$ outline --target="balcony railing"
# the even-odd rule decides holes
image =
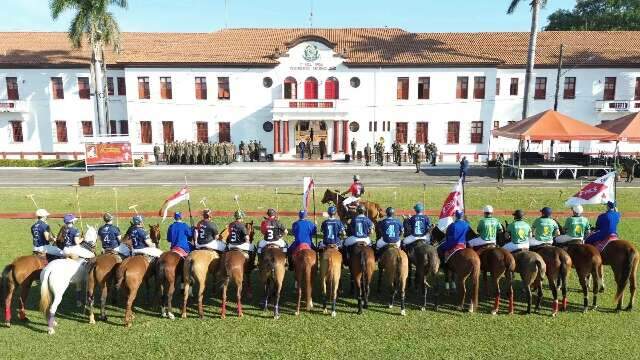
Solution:
[[[599,101],[596,101],[596,111],[601,112],[640,112],[640,100],[603,100]]]
[[[15,113],[28,112],[28,107],[25,101],[21,100],[0,100],[0,112],[11,112]]]
[[[330,99],[278,99],[273,101],[273,111],[284,112],[341,112],[345,104],[344,100]]]

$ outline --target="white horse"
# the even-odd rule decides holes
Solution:
[[[76,287],[78,302],[81,297],[81,290],[86,281],[89,268],[85,259],[81,258],[76,259],[66,258],[52,261],[43,269],[40,275],[41,290],[40,309],[48,320],[48,333],[52,334],[56,333],[54,329],[57,324],[55,317],[56,311],[62,300],[64,294],[70,283],[74,283]],[[97,238],[97,232],[95,228],[89,225],[85,237],[85,241],[94,245]]]

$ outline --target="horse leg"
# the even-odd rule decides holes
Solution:
[[[485,298],[489,298],[489,289],[488,276],[486,271],[483,271],[482,273],[483,281],[484,285],[485,283],[484,292]],[[492,272],[492,276],[494,275]]]
[[[501,294],[499,284],[499,279],[498,275],[494,273],[492,276],[493,285],[495,290],[495,297],[493,310],[491,312],[492,315],[497,315],[500,305],[500,300]],[[485,281],[486,283],[488,288],[488,285]]]
[[[363,312],[363,304],[364,292],[363,285],[361,281],[361,276],[354,276],[355,280],[354,281],[355,288],[357,292],[358,308],[357,314],[362,314]]]
[[[327,314],[327,300],[328,295],[327,290],[327,283],[329,279],[328,275],[322,264],[321,266],[321,284],[322,298],[323,314]]]
[[[421,295],[422,293],[423,299],[423,304],[421,308],[421,312],[426,310],[427,302],[427,285],[426,276],[423,276],[422,279],[417,279],[416,278],[416,282],[420,280],[420,285],[419,283],[420,290]]]
[[[75,285],[76,293],[76,307],[82,307],[83,303],[82,302],[83,297],[82,294],[83,294],[82,289],[82,285],[80,282],[73,284]]]
[[[34,278],[29,278],[24,281],[20,286],[20,291],[19,304],[18,315],[20,320],[26,322],[30,320],[26,316],[25,304],[27,301],[28,295]]]
[[[139,288],[139,284],[135,284],[128,290],[126,306],[125,314],[125,318],[124,319],[125,323],[124,325],[128,328],[132,326],[133,316],[133,304],[135,300],[137,292]]]
[[[562,274],[561,275],[561,279],[562,303],[562,312],[566,312],[568,307],[567,288],[567,274],[566,272]],[[587,285],[588,287],[588,282],[586,282]]]
[[[537,296],[535,310],[536,314],[539,311],[543,296],[542,285],[542,281],[538,281],[540,282],[537,282]]]
[[[58,325],[55,316],[57,308],[60,304],[62,300],[62,297],[68,285],[61,289],[52,289],[54,299],[51,305],[49,310],[48,329],[48,334],[52,336],[55,332],[54,328]]]
[[[224,319],[226,318],[226,311],[227,295],[227,291],[229,283],[229,278],[227,277],[224,282],[223,285],[222,289],[221,306],[221,318]]]
[[[282,285],[282,283],[281,282],[276,280],[275,287],[276,288],[274,312],[274,319],[279,319],[280,315],[279,310],[279,303]]]
[[[579,282],[581,286],[583,295],[583,313],[586,313],[588,310],[588,286],[587,284],[588,280],[586,275],[584,274],[578,274],[579,276]]]
[[[184,281],[183,298],[182,306],[181,311],[181,317],[183,318],[187,318],[187,307],[190,289],[191,285],[188,281]]]
[[[400,280],[400,285],[399,283],[400,289],[400,301],[401,311],[401,315],[404,316],[406,315],[405,302],[406,281],[407,280]]]
[[[236,289],[237,307],[238,317],[243,317],[242,300],[243,280],[244,279],[236,279]]]
[[[629,279],[629,283],[630,297],[628,305],[626,308],[627,311],[631,311],[633,308],[633,304],[635,299],[636,291],[636,274],[637,262],[632,268]]]
[[[100,311],[100,315],[99,319],[102,321],[107,321],[106,308],[106,304],[108,300],[108,294],[109,282],[105,280],[102,284],[101,295]]]
[[[513,279],[513,273],[514,272],[507,270],[506,276],[506,280],[509,294],[509,315],[512,315],[514,312],[514,300]]]
[[[376,288],[377,294],[379,294],[381,293],[381,288],[383,277],[383,269],[379,268],[378,271],[378,275],[377,290]]]
[[[295,314],[297,317],[300,313],[300,309],[302,294],[302,280],[300,275],[299,277],[297,273],[296,276],[296,285],[297,297],[297,301]]]
[[[338,286],[340,279],[339,275],[335,277],[337,278],[333,279],[332,278],[332,283],[330,287],[332,304],[332,311],[331,315],[332,317],[336,317],[337,313],[336,312],[336,301],[338,294]]]
[[[13,275],[11,270],[10,272],[6,274],[6,278],[2,280],[5,281],[6,290],[4,302],[5,309],[5,326],[10,327],[12,314],[11,309],[12,304],[13,294],[15,290],[15,284],[13,280]]]
[[[455,278],[456,285],[459,292],[459,304],[458,308],[460,312],[464,310],[464,303],[466,296],[466,278],[465,276],[457,275]],[[470,311],[473,311],[473,304],[470,308]]]
[[[597,295],[599,292],[600,282],[599,284],[601,277],[596,268],[595,267],[592,271],[591,276],[593,281],[592,282],[593,301],[592,304],[593,309],[597,309]]]
[[[168,318],[172,320],[176,318],[175,317],[172,312],[172,301],[175,290],[176,277],[171,276],[168,282],[167,293],[167,300],[166,304],[167,308],[167,314]]]
[[[525,292],[527,300],[527,308],[526,313],[529,314],[531,313],[532,301],[532,295],[531,286],[528,284],[526,284],[525,287]]]

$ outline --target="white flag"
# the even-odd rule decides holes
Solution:
[[[448,196],[443,204],[441,212],[439,216],[438,227],[443,233],[449,225],[454,222],[455,214],[457,210],[464,210],[463,197],[463,188],[462,179],[461,177],[454,187],[452,191]]]
[[[302,209],[306,211],[307,211],[309,205],[311,200],[311,198],[315,184],[313,178],[309,177],[304,177],[303,180],[303,186]]]
[[[187,186],[184,186],[181,190],[173,194],[166,199],[158,214],[163,216],[162,222],[164,222],[167,216],[168,209],[174,206],[183,201],[190,199],[190,195]]]
[[[585,204],[605,204],[610,201],[615,202],[615,183],[614,185],[615,177],[615,172],[610,172],[605,175],[588,184],[572,197],[567,200],[565,204],[569,207]]]

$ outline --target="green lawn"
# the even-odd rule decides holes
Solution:
[[[189,319],[166,320],[158,317],[158,312],[144,304],[143,296],[139,297],[136,320],[130,330],[122,326],[122,311],[120,307],[109,306],[109,323],[88,324],[86,318],[73,302],[73,294],[69,293],[59,310],[59,326],[55,336],[47,336],[44,316],[36,310],[38,296],[34,288],[28,304],[31,323],[23,324],[16,319],[11,329],[0,329],[0,358],[119,358],[160,358],[173,357],[196,358],[354,358],[491,358],[532,358],[541,359],[572,358],[635,358],[640,351],[637,335],[640,330],[638,311],[613,314],[613,276],[607,268],[606,276],[607,292],[599,297],[600,308],[587,314],[580,313],[581,299],[575,273],[570,274],[570,313],[550,318],[550,291],[546,290],[541,315],[488,315],[492,301],[481,297],[480,312],[475,314],[460,313],[447,305],[438,313],[429,310],[422,312],[414,305],[419,301],[413,291],[408,292],[409,309],[407,317],[399,317],[399,308],[386,309],[387,296],[373,294],[373,306],[361,316],[355,315],[355,301],[345,297],[340,299],[337,319],[326,316],[316,309],[312,314],[293,315],[293,274],[287,274],[282,317],[276,321],[256,308],[257,298],[246,302],[244,319],[234,318],[235,304],[231,306],[231,316],[224,320],[219,320],[219,294],[207,297],[205,320],[199,320],[191,307]],[[577,189],[543,189],[506,187],[502,190],[470,187],[466,193],[468,208],[479,208],[486,203],[502,208],[538,209],[546,204],[560,209],[563,201]],[[73,188],[57,189],[0,189],[0,213],[32,211],[33,206],[25,194],[33,193],[37,202],[52,212],[70,211],[76,206]],[[207,196],[209,206],[221,210],[235,210],[233,195],[240,195],[241,206],[248,210],[260,210],[275,206],[274,190],[269,188],[216,188],[194,187],[192,197],[195,209],[200,198]],[[16,256],[30,253],[29,220],[0,220],[0,264],[6,264]],[[120,210],[137,203],[140,210],[156,210],[173,188],[156,187],[152,188],[118,188]],[[369,188],[370,199],[407,209],[422,198],[422,188]],[[114,211],[113,190],[109,188],[85,188],[80,190],[82,211]],[[621,211],[640,211],[639,191],[625,188],[618,193]],[[279,189],[279,209],[296,210],[300,200],[299,189]],[[622,236],[640,245],[640,219],[624,220],[620,230]],[[438,209],[449,187],[428,188],[427,208]],[[524,309],[519,280],[516,284],[518,310]],[[219,226],[229,219],[216,219]],[[314,298],[320,301],[317,286]],[[52,220],[55,229],[59,220]],[[159,221],[153,217],[148,223]],[[263,293],[257,288],[256,296]],[[289,223],[294,219],[284,218]]]

